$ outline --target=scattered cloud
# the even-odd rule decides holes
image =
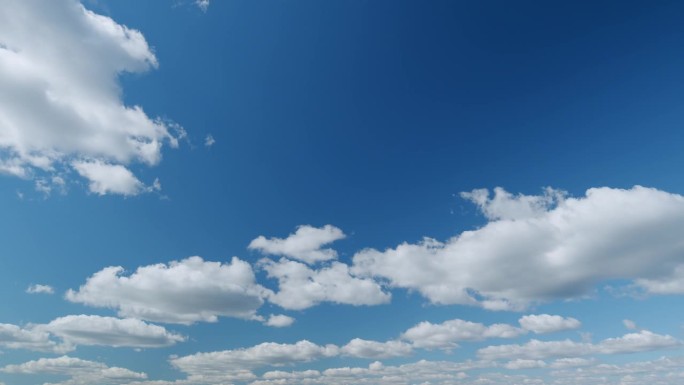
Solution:
[[[418,324],[410,328],[402,334],[402,338],[411,342],[414,347],[430,349],[444,349],[449,350],[458,347],[458,342],[463,341],[479,341],[491,338],[514,338],[527,333],[527,331],[507,324],[495,324],[488,326],[480,323],[476,323],[459,319],[452,319],[439,324],[435,324],[425,321]]]
[[[145,373],[137,372],[118,367],[109,367],[103,363],[80,359],[67,356],[62,356],[57,358],[42,358],[17,365],[8,365],[0,369],[1,372],[12,374],[44,374],[66,376],[70,378],[66,381],[50,385],[79,385],[92,384],[115,385],[148,378]]]
[[[33,294],[54,294],[54,288],[48,285],[38,284],[32,284],[34,285],[30,285],[26,290],[26,293]]]
[[[577,342],[567,339],[559,341],[541,341],[534,339],[523,345],[505,345],[489,346],[478,350],[477,356],[485,360],[498,360],[503,359],[514,360],[519,359],[540,360],[557,357],[575,357],[598,354],[617,354],[641,352],[672,348],[680,346],[681,342],[669,335],[660,335],[645,330],[635,333],[628,334],[621,337],[606,339],[596,344],[585,342]]]
[[[211,134],[208,134],[205,138],[204,145],[207,147],[212,147],[215,143],[216,142],[214,138]]]
[[[62,188],[72,170],[89,182],[90,190],[98,194],[117,194],[132,195],[147,191],[127,167],[135,162],[152,167],[160,162],[164,145],[176,147],[182,130],[179,126],[149,117],[140,106],[125,106],[117,77],[124,72],[139,73],[158,66],[157,60],[141,32],[116,23],[111,18],[93,13],[75,0],[56,0],[44,3],[24,2],[4,8],[0,12],[0,138],[0,173],[34,180],[36,189],[46,194],[56,187]]]
[[[188,324],[201,321],[214,322],[221,316],[249,319],[255,318],[257,309],[262,305],[269,291],[256,283],[254,273],[250,265],[236,257],[227,263],[205,261],[199,257],[191,257],[180,261],[139,267],[133,274],[125,277],[123,267],[108,267],[94,274],[77,290],[69,290],[65,297],[70,301],[93,306],[118,309],[120,317],[135,318],[158,322]]]
[[[627,319],[626,319],[624,320],[623,321],[623,325],[629,330],[637,330],[638,328],[635,322],[631,320]]]
[[[195,0],[195,4],[204,12],[207,12],[210,2],[209,0]]]
[[[321,228],[316,228],[308,225],[304,225],[297,228],[295,232],[284,239],[276,238],[268,238],[260,236],[250,242],[248,249],[257,250],[268,255],[273,255],[282,256],[302,261],[306,263],[311,264],[322,261],[326,261],[337,258],[337,252],[332,249],[322,249],[321,247],[337,240],[343,239],[347,236],[340,229],[331,225],[326,225]]]
[[[539,315],[527,315],[520,318],[519,322],[523,329],[533,332],[537,334],[551,333],[560,331],[577,329],[581,326],[581,322],[573,318],[566,318],[556,315],[541,314]]]
[[[60,344],[50,339],[50,334],[46,331],[30,327],[23,328],[12,324],[0,324],[0,347],[12,349],[20,349],[36,351],[59,353],[64,353],[72,349],[69,345]]]
[[[411,354],[413,350],[411,345],[401,341],[392,341],[382,342],[366,340],[358,338],[357,337],[341,348],[341,353],[348,356],[371,359],[378,359],[394,357],[406,356]]]
[[[58,318],[45,325],[41,325],[35,328],[46,331],[61,338],[66,343],[73,345],[95,345],[119,347],[154,348],[168,346],[185,341],[185,337],[168,331],[163,327],[146,323],[136,319],[122,319],[90,315],[71,315]]]
[[[375,277],[387,280],[392,287],[416,290],[433,303],[474,305],[493,310],[521,310],[536,302],[562,298],[575,298],[588,295],[599,282],[618,279],[633,280],[636,285],[650,293],[684,293],[684,264],[681,260],[684,246],[678,229],[684,227],[684,197],[654,189],[637,186],[631,189],[590,188],[584,197],[572,198],[553,190],[548,190],[541,196],[512,195],[496,189],[494,199],[490,199],[479,189],[465,195],[476,202],[490,221],[479,229],[465,232],[444,242],[428,238],[417,244],[403,243],[395,248],[382,251],[368,249],[358,252],[353,258],[352,274],[364,277]]]
[[[266,322],[265,320],[265,325],[279,328],[291,326],[295,321],[295,319],[286,315],[277,315],[271,314]]]
[[[323,302],[329,302],[359,306],[384,304],[390,301],[391,295],[383,291],[382,287],[372,279],[362,278],[357,278],[350,273],[348,265],[334,261],[329,265],[318,269],[314,269],[300,262],[289,260],[283,258],[276,262],[269,259],[262,259],[259,264],[267,273],[268,277],[277,279],[279,290],[269,296],[269,301],[286,309],[299,310],[311,307]]]

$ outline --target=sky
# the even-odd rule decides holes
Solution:
[[[0,385],[623,385],[684,383],[684,180],[681,176],[684,111],[683,2],[583,1],[579,2],[410,0],[119,0],[0,0]]]

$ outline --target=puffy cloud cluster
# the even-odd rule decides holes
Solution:
[[[68,300],[93,306],[106,307],[117,309],[120,316],[169,323],[189,324],[200,321],[215,322],[218,316],[225,316],[249,319],[256,318],[256,311],[263,303],[268,290],[256,283],[254,273],[250,264],[235,257],[228,263],[204,261],[201,257],[191,257],[180,261],[174,261],[168,264],[158,264],[139,267],[133,274],[125,277],[123,267],[108,267],[94,274],[77,290],[69,290],[65,296]]]
[[[301,310],[326,302],[354,305],[375,305],[387,303],[391,300],[391,295],[383,290],[380,284],[369,278],[358,278],[351,274],[348,265],[338,262],[333,262],[327,266],[312,268],[300,262],[284,259],[277,261],[263,259],[259,265],[267,272],[268,277],[277,279],[279,290],[269,296],[269,301],[286,309]]]
[[[38,284],[32,284],[34,285],[30,285],[26,290],[26,293],[33,294],[54,294],[54,288],[48,285]]]
[[[520,318],[519,322],[522,328],[538,334],[550,333],[559,331],[576,329],[581,326],[581,322],[574,318],[566,318],[556,315],[541,314],[539,315],[527,315]]]
[[[34,180],[38,190],[47,193],[54,187],[61,189],[74,172],[86,179],[92,193],[134,195],[150,189],[126,167],[133,162],[156,166],[161,159],[161,149],[166,144],[175,147],[185,132],[177,125],[150,118],[140,106],[125,106],[122,101],[118,78],[122,72],[141,72],[158,66],[157,60],[141,32],[119,24],[110,18],[88,10],[75,0],[41,0],[0,5],[0,172]]]
[[[522,309],[534,302],[563,298],[576,298],[588,294],[599,282],[618,279],[629,280],[650,293],[684,293],[684,247],[679,229],[684,228],[684,197],[654,189],[637,186],[631,189],[590,188],[584,197],[571,198],[550,189],[542,196],[513,195],[497,188],[493,200],[481,189],[464,195],[478,204],[490,221],[479,229],[465,232],[444,242],[427,238],[416,244],[405,243],[384,251],[372,249],[363,250],[354,256],[351,272],[358,276],[386,279],[392,287],[416,290],[433,303],[475,305],[494,310]]]

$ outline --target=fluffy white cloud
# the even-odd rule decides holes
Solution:
[[[679,230],[684,227],[684,196],[638,186],[628,190],[607,188],[589,189],[584,197],[568,198],[554,191],[540,196],[514,196],[498,189],[493,200],[488,199],[481,190],[469,193],[468,198],[478,203],[486,215],[493,220],[477,230],[464,232],[444,243],[428,238],[417,244],[404,243],[395,248],[382,251],[367,249],[355,254],[352,274],[368,277],[378,277],[388,280],[392,286],[416,290],[434,303],[476,305],[495,310],[521,309],[536,301],[580,297],[590,292],[598,282],[616,279],[634,280],[637,285],[652,293],[684,293],[684,247]]]
[[[269,291],[256,283],[253,270],[248,263],[234,257],[230,263],[210,262],[198,257],[191,257],[183,260],[140,267],[130,276],[123,276],[123,267],[108,267],[92,275],[77,291],[69,290],[65,296],[68,300],[93,306],[115,308],[120,316],[162,322],[188,324],[200,321],[216,322],[218,316],[226,316],[249,319],[255,318],[256,311],[263,303],[263,298]]]
[[[390,302],[391,295],[383,291],[381,286],[372,279],[354,277],[350,272],[348,265],[334,261],[328,266],[316,270],[300,262],[288,260],[283,258],[277,262],[264,258],[259,265],[266,271],[269,278],[274,278],[278,280],[279,291],[269,296],[269,301],[286,309],[300,310],[308,308],[323,302],[332,302],[341,304],[360,305],[376,305]]]
[[[68,380],[52,385],[84,385],[97,384],[110,385],[126,383],[134,380],[147,379],[146,374],[118,367],[109,367],[102,363],[65,356],[55,358],[43,358],[17,365],[8,365],[0,369],[3,373],[18,374],[43,374],[69,376]]]
[[[598,354],[622,354],[673,348],[681,345],[680,341],[669,335],[660,335],[645,330],[635,333],[631,333],[618,338],[609,338],[595,344],[587,342],[576,342],[568,339],[559,341],[541,341],[533,339],[523,345],[506,345],[490,346],[480,349],[477,353],[480,358],[487,360],[495,360],[506,359],[513,360],[518,359],[541,360],[554,357],[574,357]]]
[[[403,333],[402,338],[411,342],[414,347],[432,349],[436,348],[441,349],[452,349],[458,347],[457,341],[478,341],[490,338],[514,338],[526,333],[528,331],[505,324],[495,324],[488,326],[478,323],[471,322],[458,319],[452,319],[439,324],[435,324],[425,321],[420,323]]]
[[[140,106],[127,106],[122,103],[118,77],[122,72],[141,72],[157,66],[157,60],[142,33],[119,24],[110,18],[88,11],[76,0],[41,0],[0,5],[0,172],[26,178],[34,178],[40,190],[50,189],[51,181],[62,180],[70,174],[70,167],[90,181],[91,190],[98,193],[134,194],[143,191],[142,184],[124,166],[135,162],[151,165],[159,163],[163,145],[177,146],[177,137],[184,135],[179,127],[148,117]],[[177,135],[170,132],[179,129]]]
[[[89,191],[101,195],[112,193],[124,195],[136,195],[146,188],[142,182],[138,180],[130,170],[121,165],[109,164],[99,161],[80,161],[72,163],[73,168],[82,176],[89,180]]]
[[[169,346],[179,342],[185,341],[185,337],[168,331],[163,327],[146,323],[136,319],[122,319],[90,315],[70,315],[58,318],[45,325],[39,325],[37,329],[47,331],[52,334],[59,337],[67,343],[74,345],[100,345],[118,347],[130,347],[149,348]]]
[[[297,228],[296,232],[284,239],[276,238],[268,238],[260,236],[250,242],[248,249],[258,250],[265,254],[283,256],[299,260],[311,264],[321,261],[331,260],[337,258],[337,252],[332,249],[323,249],[320,247],[333,242],[345,238],[345,234],[339,228],[329,225],[320,228],[304,225]]]
[[[539,315],[527,315],[520,318],[519,321],[520,325],[525,329],[533,332],[537,334],[550,333],[559,331],[576,329],[581,326],[581,322],[576,319],[570,317],[566,318],[556,315],[541,314]]]
[[[31,285],[26,289],[26,293],[33,294],[54,294],[54,288],[48,285],[38,284],[33,284],[35,285]]]
[[[292,325],[295,321],[295,319],[286,315],[276,315],[272,314],[265,322],[265,325],[275,327],[287,327]]]
[[[63,344],[59,344],[50,339],[50,334],[46,331],[30,327],[24,328],[11,324],[0,324],[0,347],[15,349],[20,349],[50,352],[63,353],[70,350],[70,346]]]
[[[366,340],[358,338],[357,337],[341,348],[342,354],[354,357],[376,359],[394,357],[405,356],[412,353],[412,346],[402,341],[392,341],[382,342]]]

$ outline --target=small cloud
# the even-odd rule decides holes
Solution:
[[[210,147],[214,145],[216,141],[215,141],[214,137],[210,134],[208,134],[205,139],[205,141],[204,143],[206,147]]]
[[[295,319],[291,317],[284,315],[273,315],[272,313],[264,324],[268,326],[280,328],[290,326],[294,323]]]
[[[203,12],[206,12],[210,4],[210,1],[208,0],[196,0],[195,3]]]
[[[627,319],[626,318],[623,322],[624,326],[629,330],[637,330],[638,328],[635,322],[631,320]]]
[[[54,288],[48,285],[37,284],[33,284],[35,285],[31,285],[26,289],[26,293],[33,294],[54,294]]]

